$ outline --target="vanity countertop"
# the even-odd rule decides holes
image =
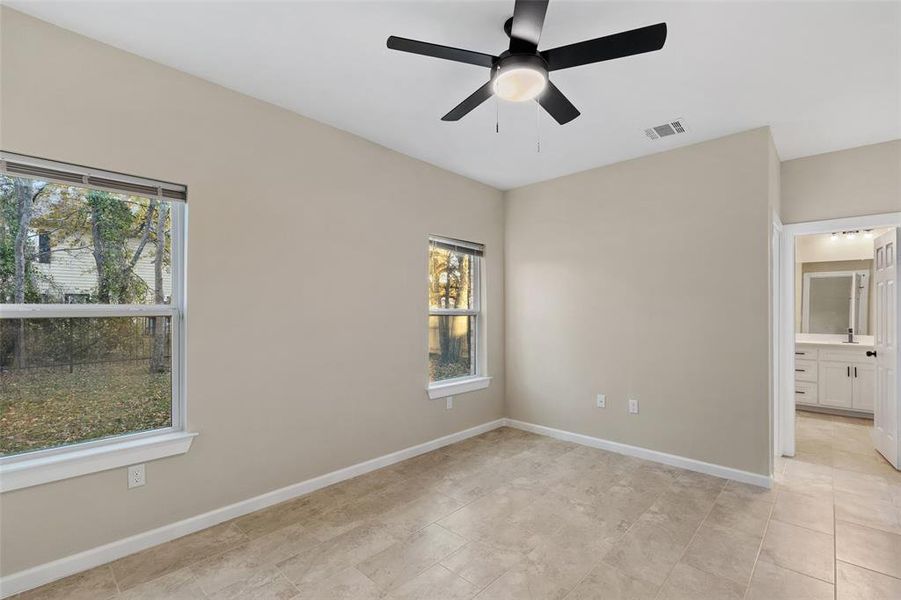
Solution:
[[[850,344],[847,341],[847,336],[841,335],[817,334],[796,334],[795,343],[808,345],[838,347],[851,348],[873,348],[875,343],[874,336],[868,336],[862,335],[854,337],[856,343]]]

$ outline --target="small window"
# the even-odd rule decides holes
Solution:
[[[42,264],[49,264],[51,261],[50,233],[38,233],[38,262]]]
[[[483,254],[483,245],[444,238],[431,237],[429,249],[429,382],[438,382],[481,375],[479,369],[479,340],[481,300],[480,295],[480,271]]]
[[[167,198],[162,187],[138,192],[133,180],[117,188],[108,177],[96,187],[79,178],[53,178],[65,165],[47,173],[47,178],[8,169],[0,173],[0,202],[5,219],[0,219],[0,240],[14,240],[22,226],[38,246],[8,243],[9,263],[22,267],[3,271],[0,283],[0,458],[13,460],[26,453],[46,452],[55,454],[65,445],[93,443],[128,434],[177,432],[183,428],[181,367],[178,359],[183,342],[183,287],[179,284],[183,262],[183,201]]]

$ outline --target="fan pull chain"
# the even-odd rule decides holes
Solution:
[[[495,94],[494,100],[495,98],[496,112],[496,133],[500,134],[499,133],[499,101],[496,95]]]
[[[537,152],[540,153],[541,151],[540,123],[540,105],[536,100],[535,104],[536,108],[536,128],[537,148]]]

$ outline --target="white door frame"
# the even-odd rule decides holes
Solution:
[[[837,231],[860,230],[884,227],[901,226],[901,212],[880,214],[783,225],[782,230],[782,240],[778,249],[780,253],[780,285],[773,291],[779,295],[778,316],[778,351],[774,352],[772,370],[778,381],[774,413],[774,436],[777,440],[776,453],[785,456],[795,456],[795,397],[794,390],[795,298],[795,237],[802,235],[828,233]]]
[[[783,421],[778,400],[780,396],[780,374],[782,366],[780,337],[782,318],[780,307],[782,281],[783,225],[779,216],[774,210],[771,219],[770,278],[771,307],[771,379],[770,383],[771,417],[771,441],[770,474],[774,473],[774,456],[782,456],[782,433]]]

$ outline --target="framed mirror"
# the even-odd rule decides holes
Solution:
[[[867,270],[831,271],[805,273],[803,278],[802,333],[847,334],[849,329],[853,329],[856,335],[869,335],[869,302],[870,272]]]

